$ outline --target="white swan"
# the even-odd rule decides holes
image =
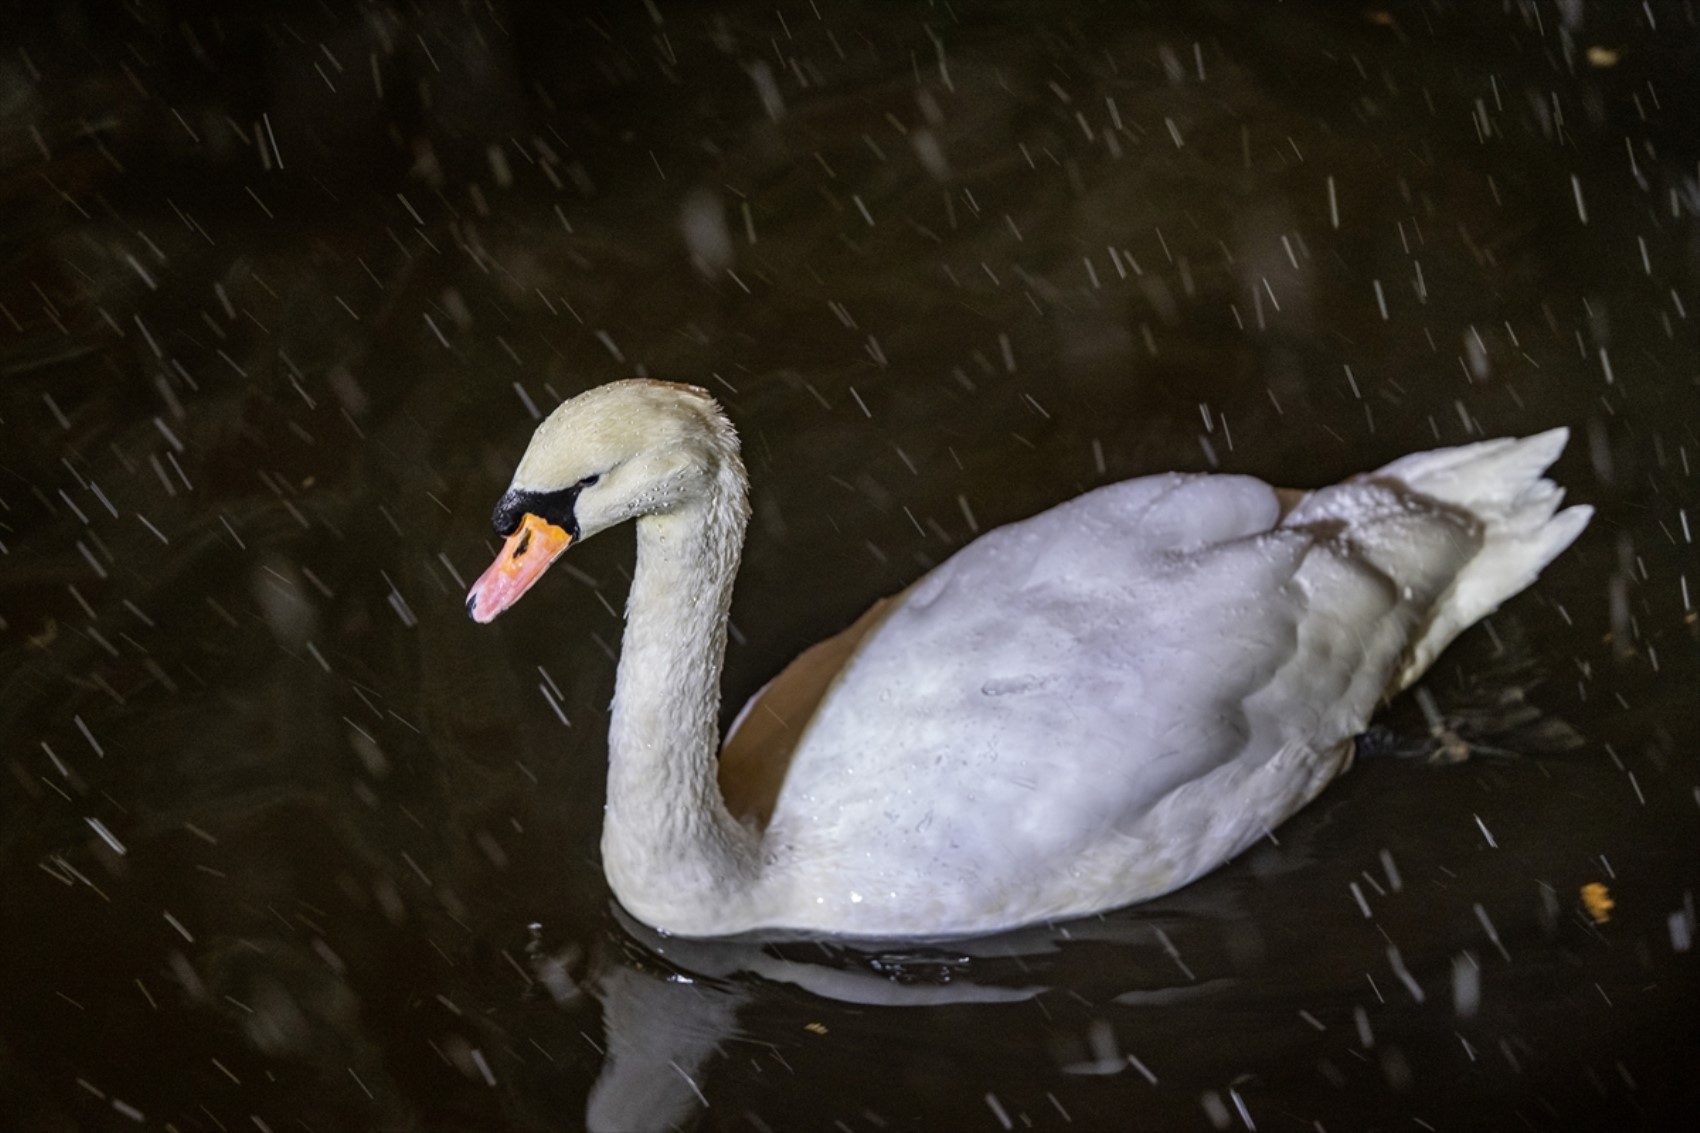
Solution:
[[[1178,888],[1232,857],[1296,812],[1350,763],[1353,742],[1380,700],[1413,682],[1459,632],[1527,585],[1589,522],[1589,507],[1556,511],[1563,491],[1541,476],[1567,442],[1566,429],[1407,456],[1378,471],[1306,495],[1235,475],[1159,475],[1113,484],[981,537],[839,635],[807,651],[746,706],[717,761],[717,708],[731,594],[749,508],[736,433],[705,390],[655,381],[624,381],[593,389],[561,405],[538,427],[492,520],[507,546],[469,592],[468,612],[485,623],[513,603],[569,543],[636,519],[637,553],[610,724],[603,864],[614,894],[634,915],[664,931],[700,937],[769,929],[885,937],[972,935],[1124,905]]]

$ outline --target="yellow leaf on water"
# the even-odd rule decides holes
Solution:
[[[1585,907],[1590,917],[1598,924],[1602,924],[1610,920],[1610,910],[1615,907],[1615,901],[1611,898],[1607,885],[1597,882],[1592,882],[1581,886],[1581,896]]]

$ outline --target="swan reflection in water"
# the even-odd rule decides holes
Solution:
[[[585,993],[600,1002],[606,1055],[586,1105],[586,1128],[597,1132],[680,1127],[708,1103],[704,1070],[711,1059],[748,1038],[740,1029],[739,1012],[769,994],[762,986],[786,985],[832,1004],[903,1010],[972,1005],[1023,1011],[1010,1026],[1031,1026],[1031,1001],[1057,992],[1063,983],[1046,975],[1070,945],[1106,945],[1116,949],[1122,982],[1141,985],[1109,995],[1104,1004],[1133,1008],[1188,1003],[1227,992],[1240,981],[1230,977],[1193,979],[1173,951],[1172,934],[1204,915],[1230,923],[1235,911],[1201,905],[1198,911],[1126,914],[1056,926],[1035,926],[998,935],[923,945],[905,941],[841,943],[805,940],[790,934],[746,939],[690,939],[664,936],[615,906],[612,910],[624,938],[607,940],[581,983],[566,975],[564,962],[576,958],[534,953],[533,970],[563,1006]],[[1062,1063],[1063,1073],[1093,1075],[1149,1073],[1137,1059],[1120,1053],[1107,1023],[1091,1031],[1081,1057]]]

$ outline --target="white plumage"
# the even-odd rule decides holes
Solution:
[[[1563,493],[1540,475],[1565,446],[1565,430],[1407,456],[1374,473],[1307,494],[1280,491],[1247,476],[1167,474],[1113,484],[980,538],[836,638],[809,651],[746,706],[716,766],[714,725],[727,610],[747,506],[733,431],[703,391],[660,383],[632,381],[599,388],[561,406],[537,432],[513,489],[543,493],[598,477],[575,498],[579,537],[636,516],[639,551],[612,715],[604,862],[614,892],[637,916],[669,932],[709,936],[772,928],[879,937],[968,935],[1101,910],[1166,893],[1228,860],[1293,814],[1349,764],[1353,742],[1382,698],[1411,683],[1457,633],[1529,583],[1588,523],[1589,508],[1556,509]]]

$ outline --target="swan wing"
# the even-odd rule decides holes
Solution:
[[[1341,767],[1349,738],[1370,715],[1420,617],[1481,544],[1468,515],[1416,503],[1388,487],[1361,484],[1350,508],[1318,509],[1318,523],[1284,524],[1292,500],[1250,477],[1169,475],[1114,484],[976,540],[916,584],[850,645],[797,740],[777,793],[766,845],[777,875],[806,890],[783,895],[785,905],[853,900],[877,932],[880,905],[972,929],[976,920],[1036,919],[1162,893],[1218,864],[1302,805]]]
[[[720,754],[717,778],[727,807],[735,817],[763,827],[769,821],[778,792],[786,777],[799,740],[846,663],[857,651],[863,641],[905,596],[901,594],[881,599],[843,631],[808,648],[748,700],[730,726]]]
[[[738,817],[765,827],[803,735],[825,698],[869,634],[906,602],[917,586],[931,585],[928,601],[933,601],[948,577],[965,569],[975,574],[1000,571],[1002,557],[958,556],[935,574],[899,594],[880,599],[845,630],[808,648],[746,702],[729,727],[720,755],[718,781],[729,810]],[[1029,534],[1050,542],[1050,558],[1060,563],[1082,550],[1080,538],[1060,538],[1074,533],[1068,525],[1080,522],[1138,529],[1143,548],[1152,552],[1229,539],[1266,528],[1303,494],[1274,489],[1248,478],[1214,477],[1208,488],[1209,502],[1200,508],[1198,479],[1171,474],[1115,484],[1109,494],[1086,505],[1078,498],[1042,515],[1041,529]],[[984,591],[986,579],[973,577],[958,579],[956,585]],[[1105,565],[1120,570],[1119,561]],[[1270,492],[1278,498],[1271,508]],[[1004,538],[999,531],[988,539]]]

